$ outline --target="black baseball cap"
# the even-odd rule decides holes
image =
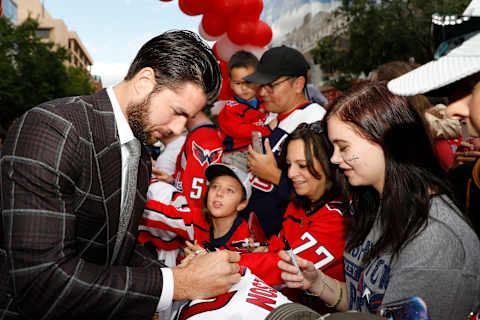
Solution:
[[[268,50],[262,55],[258,66],[257,71],[243,78],[246,81],[257,84],[264,85],[272,82],[283,76],[293,76],[293,77],[306,75],[310,67],[302,53],[295,49],[285,46],[278,46],[280,47],[275,47]]]

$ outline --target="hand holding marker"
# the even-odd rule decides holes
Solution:
[[[292,263],[298,270],[298,275],[302,275],[301,271],[295,259],[293,251],[290,246],[287,240],[283,234],[284,249],[289,255],[291,259]]]

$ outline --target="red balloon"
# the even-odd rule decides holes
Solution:
[[[196,0],[179,0],[179,6],[182,12],[183,12],[188,15],[193,16],[202,14],[206,12],[210,5],[209,0],[204,0],[200,1]]]
[[[204,31],[211,36],[216,37],[221,35],[226,31],[227,25],[227,20],[226,18],[211,11],[204,14],[201,21]]]
[[[239,18],[232,19],[229,24],[227,31],[228,38],[234,43],[238,45],[243,45],[249,42],[256,30],[256,24],[255,22],[238,17]]]
[[[217,14],[227,17],[234,15],[238,10],[242,4],[243,0],[210,0],[210,4],[212,11],[216,13]],[[202,0],[197,0],[200,1]]]
[[[267,46],[265,45],[269,44],[272,39],[273,35],[272,31],[269,25],[263,21],[259,20],[258,19],[256,26],[256,30],[254,35],[250,43],[251,44],[255,46],[262,47]]]
[[[239,9],[237,13],[238,16],[250,20],[254,21],[258,20],[263,10],[263,0],[243,0],[243,2]]]
[[[159,0],[163,2],[169,2],[173,0],[171,0]]]

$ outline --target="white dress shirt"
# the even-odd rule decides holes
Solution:
[[[125,186],[127,171],[127,158],[130,156],[125,144],[134,139],[136,139],[124,115],[123,114],[118,101],[113,90],[113,87],[108,87],[107,92],[108,96],[112,105],[116,124],[119,136],[121,147],[122,173],[121,181],[122,185],[122,190]],[[172,304],[174,288],[173,273],[169,268],[161,268],[163,279],[163,284],[162,293],[157,308],[157,312],[170,308]],[[123,206],[123,194],[122,192],[121,203]]]

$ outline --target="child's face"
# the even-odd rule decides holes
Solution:
[[[207,207],[213,219],[227,217],[237,213],[245,208],[247,204],[247,200],[242,200],[243,196],[243,190],[239,181],[235,177],[225,175],[223,176],[219,176],[211,181],[207,198]]]
[[[253,99],[257,93],[258,85],[246,82],[243,78],[247,76],[256,71],[256,69],[250,66],[246,68],[244,67],[231,68],[230,73],[230,85],[236,96],[247,101]]]

